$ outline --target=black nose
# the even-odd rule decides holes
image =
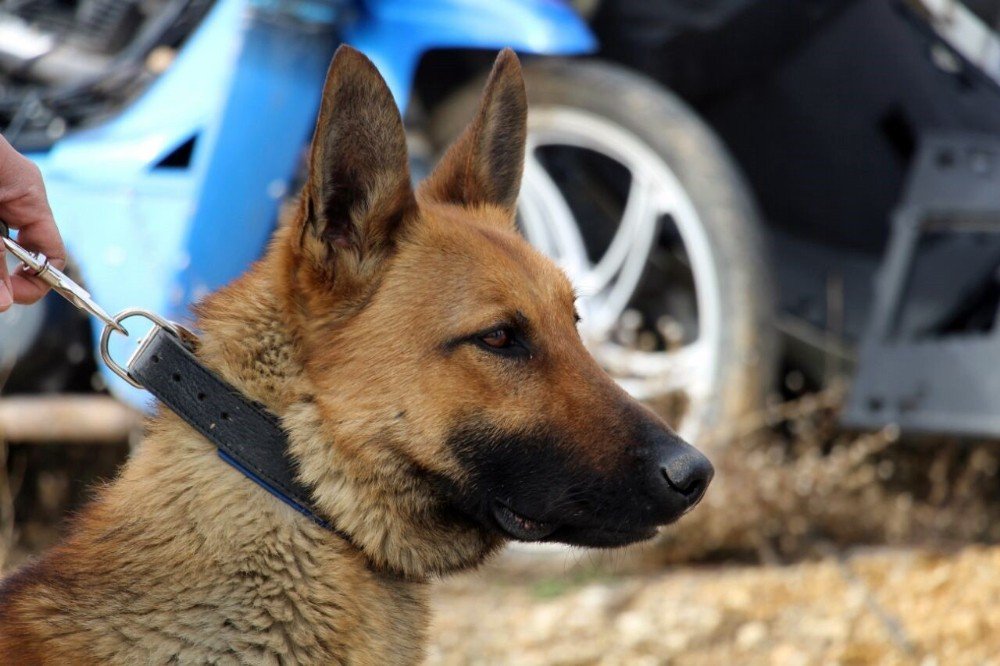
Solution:
[[[669,447],[661,459],[660,464],[662,475],[673,490],[685,497],[690,505],[697,503],[704,494],[714,475],[714,468],[706,457],[694,448],[686,444],[678,442]]]

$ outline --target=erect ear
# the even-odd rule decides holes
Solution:
[[[494,204],[514,213],[523,170],[526,134],[527,104],[525,89],[519,61],[514,52],[508,48],[500,52],[487,81],[476,117],[446,152],[439,165],[420,187],[420,195],[433,200],[464,205]]]
[[[393,237],[416,211],[416,203],[410,181],[405,135],[399,112],[387,85],[371,61],[358,51],[348,46],[340,46],[335,54],[326,79],[320,112],[312,143],[308,179],[303,192],[302,228],[299,237],[305,252],[320,263],[326,263],[335,276],[353,269],[372,268],[393,248]]]

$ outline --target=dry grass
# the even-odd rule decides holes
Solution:
[[[15,528],[14,503],[13,499],[16,492],[11,476],[8,472],[7,461],[8,447],[0,432],[0,572],[5,569],[4,565],[8,556],[15,544],[14,538]]]
[[[90,498],[95,487],[113,476],[127,456],[127,443],[84,445],[24,445],[5,442],[0,436],[0,545],[0,573],[16,566],[29,556],[51,546],[58,538],[68,517]]]
[[[717,476],[706,498],[690,519],[667,531],[654,557],[661,561],[686,561],[750,556],[765,562],[784,561],[851,544],[939,544],[1000,541],[1000,447],[995,443],[972,444],[943,440],[918,443],[898,442],[898,429],[891,425],[874,434],[849,434],[837,429],[837,417],[844,391],[834,388],[774,407],[747,419],[718,440],[728,444],[713,446]]]
[[[832,549],[857,544],[941,544],[1000,541],[1000,446],[994,443],[972,444],[941,440],[917,444],[897,441],[898,433],[892,425],[875,434],[853,435],[838,430],[836,417],[844,391],[834,388],[775,406],[736,425],[711,448],[718,475],[697,512],[668,530],[656,548],[645,551],[651,564],[686,561],[717,561],[730,558],[774,562],[823,554]],[[0,566],[13,547],[29,552],[47,546],[56,534],[60,519],[88,497],[87,485],[111,476],[126,454],[124,445],[112,447],[7,446],[0,435]]]

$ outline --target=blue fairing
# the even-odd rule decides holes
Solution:
[[[345,41],[364,51],[380,69],[402,109],[410,96],[414,73],[422,55],[431,49],[446,48],[498,49],[509,46],[522,53],[553,55],[573,55],[589,53],[597,49],[597,42],[588,27],[566,2],[550,0],[380,0],[366,3],[364,17],[345,30]]]
[[[263,251],[313,128],[325,72],[337,43],[329,2],[300,2],[299,22],[262,17],[262,11],[284,4],[270,0],[219,0],[176,58],[172,66],[142,95],[111,120],[63,138],[48,153],[31,155],[43,171],[51,204],[70,252],[96,300],[112,312],[136,305],[181,321],[190,319],[190,304],[241,274]],[[350,23],[340,28],[341,39],[363,50],[381,70],[402,108],[410,95],[413,74],[422,55],[435,47],[496,49],[505,46],[536,54],[574,54],[592,51],[596,43],[585,25],[566,4],[549,0],[383,0],[364,3]],[[113,393],[135,405],[146,406],[149,398],[101,367]],[[113,336],[112,355],[124,361],[143,331],[133,322],[129,339]],[[157,167],[166,155],[193,139],[194,148],[187,166]]]

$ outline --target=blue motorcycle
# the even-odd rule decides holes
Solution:
[[[109,312],[137,306],[183,322],[198,299],[239,275],[260,255],[286,201],[295,196],[328,62],[341,41],[364,51],[380,69],[405,117],[415,177],[426,172],[439,151],[468,119],[486,67],[500,47],[511,46],[523,56],[530,103],[528,156],[518,218],[529,240],[564,266],[581,294],[582,334],[597,358],[631,392],[672,412],[677,403],[681,433],[694,438],[701,429],[755,402],[754,380],[761,365],[753,330],[762,310],[753,206],[727,156],[712,134],[684,104],[651,81],[614,65],[576,57],[593,53],[598,45],[586,22],[570,4],[556,0],[25,0],[0,6],[0,125],[7,139],[39,164],[71,257],[71,270]],[[9,373],[7,392],[103,391],[143,409],[148,398],[93,362],[97,331],[50,298],[46,308],[17,308],[0,318],[0,378]],[[115,336],[111,353],[124,360],[142,331],[127,339]]]

